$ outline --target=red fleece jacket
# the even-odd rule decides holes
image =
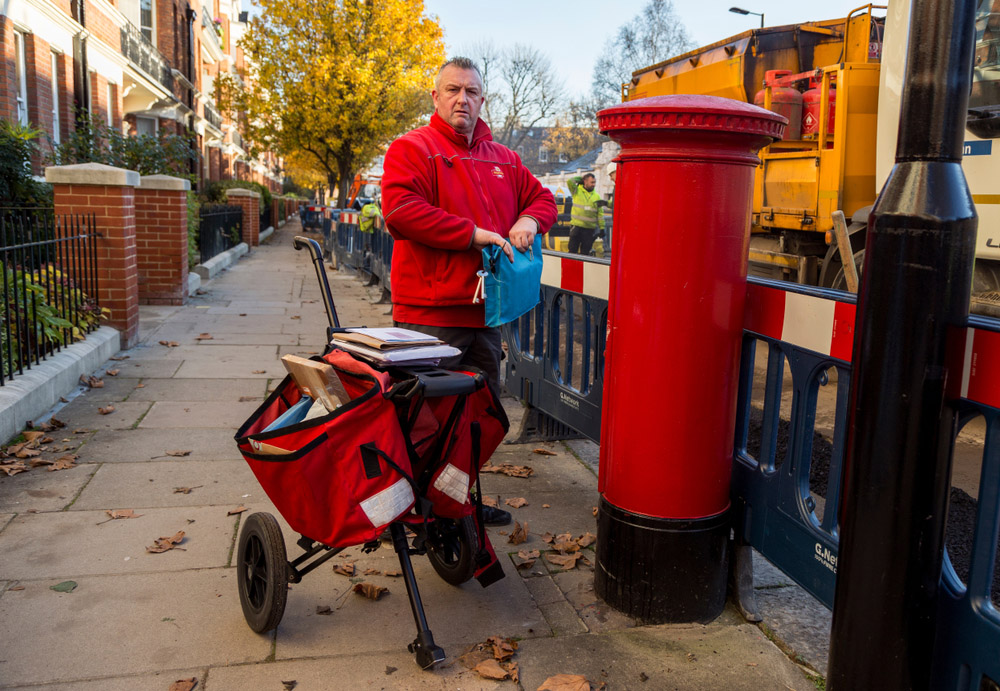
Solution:
[[[523,215],[535,219],[542,234],[555,222],[557,214],[552,194],[522,164],[516,153],[492,141],[490,129],[482,120],[477,121],[472,144],[435,113],[429,125],[412,131],[392,143],[385,157],[381,191],[385,223],[394,240],[391,276],[394,320],[436,326],[484,327],[485,318],[484,306],[472,303],[482,263],[481,251],[470,248],[476,226],[507,236],[512,225]]]

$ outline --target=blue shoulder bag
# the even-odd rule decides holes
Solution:
[[[514,263],[509,260],[500,246],[492,245],[483,249],[483,270],[478,272],[480,283],[474,302],[485,301],[486,323],[487,327],[496,327],[514,320],[533,309],[539,303],[542,262],[541,235],[536,235],[531,247],[524,253],[514,248]]]

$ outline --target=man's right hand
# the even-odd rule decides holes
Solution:
[[[512,246],[508,241],[497,233],[476,227],[473,238],[472,245],[472,249],[481,250],[491,245],[499,245],[512,263],[514,259]]]

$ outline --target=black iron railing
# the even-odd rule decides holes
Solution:
[[[202,263],[235,246],[241,242],[242,232],[242,207],[234,205],[215,204],[213,205],[202,205],[200,213],[199,238],[200,259]]]
[[[262,195],[260,201],[259,232],[262,232],[273,225],[271,217],[271,209],[270,205],[265,203]]]
[[[172,93],[174,86],[174,80],[171,69],[166,59],[142,34],[139,30],[129,23],[125,23],[120,32],[122,53],[129,61],[167,89]]]
[[[205,121],[207,121],[216,128],[221,130],[222,124],[222,120],[221,115],[207,102],[203,104]]]
[[[70,215],[56,216],[50,208],[0,208],[0,288],[3,304],[0,313],[0,385],[68,345],[80,339],[98,327],[102,312],[97,301],[97,260],[94,216]]]

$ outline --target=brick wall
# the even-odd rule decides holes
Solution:
[[[16,87],[14,31],[13,23],[5,16],[0,16],[0,116],[9,121],[16,121]]]
[[[120,48],[120,30],[117,24],[101,10],[99,6],[92,2],[88,1],[85,6],[86,18],[86,28],[88,32],[97,37],[103,42],[116,49]],[[67,10],[67,14],[71,15]]]
[[[252,248],[258,246],[260,229],[259,224],[260,216],[259,205],[261,200],[258,193],[240,189],[227,190],[227,203],[233,205],[239,205],[243,211],[242,224],[242,241]]]
[[[140,304],[163,304],[178,305],[183,304],[187,297],[188,255],[188,237],[186,191],[171,189],[149,189],[145,187],[149,178],[143,178],[143,183],[136,191],[135,204],[138,296]]]

